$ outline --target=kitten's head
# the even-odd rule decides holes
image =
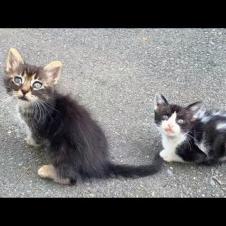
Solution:
[[[202,103],[200,102],[196,102],[187,106],[188,107],[183,107],[173,104],[169,104],[165,97],[162,95],[156,95],[155,98],[154,103],[155,123],[162,134],[166,135],[168,137],[172,137],[170,138],[181,136],[179,135],[186,134],[192,128],[193,124],[196,119],[198,114],[202,107]]]
[[[15,49],[11,48],[8,53],[6,61],[5,71],[6,75],[4,79],[5,86],[8,93],[13,96],[17,98],[21,102],[27,103],[31,103],[42,100],[44,101],[48,99],[53,91],[54,87],[58,80],[61,72],[62,67],[62,63],[59,61],[54,61],[47,65],[43,67],[39,67],[27,64],[25,62],[19,52]]]

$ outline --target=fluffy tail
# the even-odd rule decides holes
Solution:
[[[108,166],[108,176],[113,177],[124,177],[128,178],[145,177],[157,173],[161,168],[163,161],[159,155],[160,154],[157,154],[154,159],[154,160],[153,164],[147,165],[138,166],[122,165],[115,164],[110,162]]]

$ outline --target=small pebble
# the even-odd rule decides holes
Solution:
[[[215,183],[213,179],[211,178],[210,182],[211,186],[215,186]]]
[[[173,176],[173,172],[171,170],[167,169],[167,173],[169,176]]]

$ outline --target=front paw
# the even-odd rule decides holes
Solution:
[[[60,184],[68,185],[72,185],[72,184],[69,178],[59,178],[57,175],[55,167],[52,165],[43,165],[38,171],[38,175],[42,178],[51,179]]]
[[[173,160],[172,155],[171,157],[171,153],[167,152],[166,150],[162,150],[159,155],[160,155],[160,156],[164,161],[168,162],[172,162]]]
[[[43,178],[50,178],[54,179],[56,176],[54,175],[56,175],[54,167],[51,165],[43,165],[43,166],[39,168],[38,173],[39,176]]]
[[[36,143],[34,139],[32,137],[29,137],[25,138],[26,143],[30,146],[35,147],[40,147],[41,145]]]

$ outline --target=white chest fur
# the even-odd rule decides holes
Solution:
[[[28,126],[27,125],[24,120],[21,116],[18,104],[16,107],[16,115],[18,122],[19,125],[23,130],[24,126]]]
[[[17,105],[16,107],[17,115],[18,123],[23,131],[25,128],[25,131],[28,137],[29,135],[30,137],[31,132],[30,129],[27,124],[21,116],[20,110],[24,111],[23,110],[23,109],[22,107],[19,111],[20,106]]]
[[[176,154],[176,148],[185,141],[186,137],[185,136],[181,134],[180,136],[172,138],[169,138],[164,135],[162,135],[162,144],[164,148],[164,150],[160,152],[160,156],[166,161],[169,162],[173,161],[180,162],[184,162],[184,161],[181,157]]]
[[[17,106],[17,114],[18,122],[21,127],[24,131],[25,128],[26,136],[25,141],[26,141],[28,145],[36,147],[40,146],[39,145],[39,143],[38,145],[34,139],[33,139],[31,130],[30,129],[26,122],[24,120],[22,116],[21,118],[21,114],[20,112],[24,113],[29,112],[29,109],[23,108],[25,107]]]
[[[173,138],[169,138],[164,135],[162,135],[162,144],[165,150],[166,150],[170,152],[175,152],[175,151],[177,147],[178,146],[184,142],[186,138],[184,135],[181,135],[177,137]]]

